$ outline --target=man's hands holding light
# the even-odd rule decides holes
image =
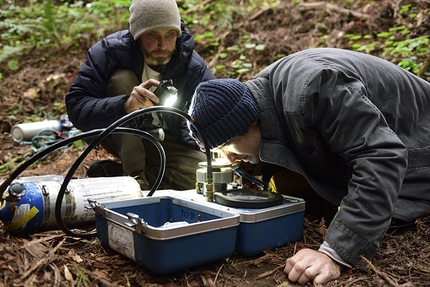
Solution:
[[[154,86],[158,86],[160,82],[154,79],[150,79],[137,86],[135,86],[130,94],[129,98],[127,100],[124,105],[125,110],[127,114],[140,109],[149,107],[154,106],[154,103],[157,104],[159,103],[159,98],[152,92],[149,89]]]

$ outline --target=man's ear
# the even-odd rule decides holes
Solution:
[[[252,125],[257,125],[258,123],[258,121],[256,121],[251,124]]]

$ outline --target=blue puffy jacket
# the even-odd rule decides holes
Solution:
[[[126,94],[108,98],[107,88],[110,77],[117,69],[128,69],[134,72],[139,80],[141,79],[144,65],[144,59],[137,41],[135,41],[128,30],[124,30],[112,34],[102,39],[88,50],[86,60],[80,69],[77,77],[72,84],[70,90],[65,99],[68,115],[75,127],[84,131],[100,128],[104,128],[126,115],[123,105],[130,95]],[[178,90],[178,99],[174,106],[186,112],[195,89],[200,82],[216,78],[204,61],[194,49],[194,41],[191,35],[182,22],[181,28],[182,32],[176,43],[176,50],[169,63],[163,66],[161,73],[163,79],[172,79],[175,86]],[[189,135],[185,120],[176,115],[166,112],[163,117],[170,131],[182,143],[194,149],[198,149],[196,143]]]

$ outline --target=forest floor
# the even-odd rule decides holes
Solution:
[[[263,254],[249,258],[233,254],[228,258],[168,275],[157,275],[131,260],[102,245],[97,238],[82,238],[65,235],[62,231],[54,230],[19,236],[9,232],[5,225],[0,222],[0,287],[19,286],[197,286],[253,286],[257,287],[300,286],[288,281],[283,271],[286,259],[302,248],[317,249],[322,242],[329,218],[311,218],[306,214],[301,238],[298,242],[274,249],[266,250]],[[196,44],[196,48],[212,69],[225,64],[226,70],[217,72],[218,77],[229,77],[228,71],[233,71],[234,53],[229,51],[227,57],[220,56],[246,35],[250,36],[247,41],[265,45],[265,50],[259,51],[250,49],[242,52],[247,62],[252,63],[252,69],[234,76],[241,80],[247,80],[282,55],[313,47],[332,47],[350,49],[351,42],[343,36],[347,34],[366,35],[375,35],[395,26],[406,25],[411,31],[411,36],[430,35],[429,1],[415,1],[387,0],[369,4],[365,1],[337,1],[309,2],[297,5],[290,1],[279,1],[279,8],[264,8],[244,18],[232,15],[238,19],[230,28],[215,32],[222,40],[217,48],[203,41]],[[0,175],[0,180],[6,179],[23,160],[33,154],[32,146],[15,143],[9,132],[13,125],[24,121],[25,115],[42,112],[52,116],[56,114],[56,103],[61,103],[86,56],[86,50],[94,43],[89,41],[79,49],[44,52],[33,51],[20,59],[20,70],[6,74],[0,84],[1,135],[0,164],[9,166]],[[363,260],[362,264],[343,273],[340,278],[329,282],[325,286],[430,286],[430,215],[419,219],[407,226],[394,226],[387,232],[375,257]],[[22,172],[19,176],[56,175],[65,175],[82,150],[78,147],[67,147],[55,151]],[[76,177],[85,177],[85,171],[92,162],[110,157],[104,150],[92,150],[75,173]],[[420,16],[412,20],[398,14],[401,6],[411,3]],[[204,27],[193,26],[191,31],[195,36],[205,32]],[[375,50],[370,53],[395,61],[389,54]],[[41,61],[48,53],[50,58]]]

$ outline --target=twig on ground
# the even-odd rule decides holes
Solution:
[[[56,235],[44,237],[39,239],[34,239],[26,243],[19,247],[17,248],[20,249],[25,249],[29,247],[30,246],[43,242],[50,241],[52,239],[58,238],[60,237],[64,237],[64,234],[59,234],[61,235]],[[63,241],[64,243],[64,240]]]
[[[278,270],[285,267],[285,265],[281,265],[277,267],[276,268],[263,273],[263,274],[258,275],[256,279],[257,280],[261,279],[268,276],[272,274]]]
[[[66,239],[65,237],[59,244],[48,253],[45,257],[38,261],[35,265],[22,275],[19,281],[23,281],[35,270],[40,266],[50,261],[53,254],[62,246]]]
[[[298,9],[301,10],[306,10],[317,9],[317,8],[340,13],[340,14],[351,15],[358,18],[362,18],[367,19],[371,18],[371,16],[367,14],[362,13],[348,9],[342,8],[336,5],[330,3],[324,2],[312,2],[310,3],[301,3],[298,5]]]
[[[218,270],[214,279],[214,283],[216,286],[216,283],[218,276],[219,275],[222,268],[223,268],[224,264],[222,264],[220,268]]]
[[[389,283],[390,285],[395,287],[399,287],[400,285],[395,282],[385,273],[377,269],[373,265],[369,260],[362,256],[361,256],[364,261],[368,264],[369,268],[373,271],[379,276],[381,277]]]
[[[354,280],[345,285],[344,287],[348,287],[358,282],[363,281],[371,280],[373,278],[370,276],[368,277],[361,277]]]
[[[48,266],[50,266],[54,273],[54,279],[53,286],[55,287],[60,286],[61,278],[60,270],[58,268],[55,264],[56,263],[52,263]]]
[[[208,286],[207,280],[203,275],[199,275],[200,279],[202,280],[203,286],[206,286],[204,287]]]

